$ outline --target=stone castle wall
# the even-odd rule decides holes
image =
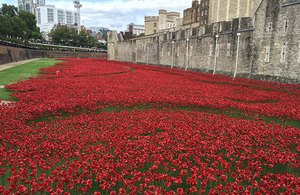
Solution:
[[[238,18],[228,22],[220,22],[205,26],[177,31],[151,35],[127,41],[117,41],[115,31],[110,32],[108,36],[108,59],[112,60],[133,62],[191,70],[232,76],[236,73],[236,77],[249,78],[270,81],[300,84],[300,23],[299,19],[300,13],[300,1],[276,0],[263,0],[256,12],[253,18]]]

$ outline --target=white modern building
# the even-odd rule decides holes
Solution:
[[[131,32],[136,35],[138,36],[139,35],[142,33],[145,33],[145,26],[143,25],[137,25],[133,23],[131,23],[127,25],[127,30],[125,31],[130,32]]]
[[[52,28],[56,25],[60,24],[61,25],[65,25],[69,26],[77,24],[76,22],[77,20],[77,12],[63,9],[57,8],[56,9],[54,5],[48,5],[44,6],[41,6],[37,7],[36,12],[37,25],[40,29],[40,31],[48,41],[48,36],[47,34],[51,32]]]
[[[23,10],[29,12],[30,12],[36,15],[36,8],[39,6],[44,6],[45,4],[45,0],[18,0],[18,9],[19,11]]]

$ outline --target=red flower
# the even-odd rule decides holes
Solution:
[[[225,175],[221,175],[221,180],[222,182],[226,182],[227,176]]]
[[[191,192],[196,192],[197,190],[198,189],[194,186],[193,186],[190,188]]]
[[[178,188],[177,191],[178,194],[180,195],[184,194],[184,190],[182,188]]]
[[[165,184],[163,184],[167,187],[170,187],[171,186],[171,182],[165,182]]]
[[[119,191],[120,194],[126,194],[126,190],[122,188],[120,188]]]
[[[69,184],[68,186],[67,184],[67,189],[69,190],[73,189],[74,185],[73,187],[73,184]]]

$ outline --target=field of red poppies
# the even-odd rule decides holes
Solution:
[[[53,67],[41,69],[42,75],[6,86],[19,101],[8,105],[0,105],[0,194],[165,194],[300,194],[300,86],[233,78],[173,69],[97,59],[63,59],[67,62],[57,64]]]

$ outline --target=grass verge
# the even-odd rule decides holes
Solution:
[[[30,77],[34,77],[38,75],[38,71],[42,68],[49,67],[55,65],[55,63],[62,62],[64,62],[60,60],[50,59],[42,59],[27,63],[7,69],[0,71],[0,85],[9,85],[15,83],[21,79],[25,79]],[[4,100],[5,99],[13,99],[13,101],[16,101],[17,99],[10,96],[13,92],[10,91],[4,88],[0,88],[0,99]]]

